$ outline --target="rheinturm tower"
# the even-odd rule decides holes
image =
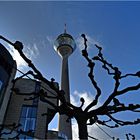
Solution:
[[[75,41],[74,40],[72,36],[66,32],[66,28],[64,32],[64,33],[59,35],[56,40],[55,43],[54,47],[58,54],[61,56],[62,60],[61,77],[61,89],[64,90],[65,94],[66,101],[69,102],[70,102],[70,95],[69,80],[69,76],[68,59],[71,54],[72,54],[76,47]],[[72,130],[71,121],[68,122],[66,121],[68,117],[65,115],[60,115],[59,117],[59,121],[58,130],[59,132],[64,134],[69,138],[67,139],[72,139]]]

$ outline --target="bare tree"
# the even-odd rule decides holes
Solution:
[[[134,134],[130,133],[126,134],[125,133],[126,139],[127,140],[136,140],[136,138]],[[116,138],[116,140],[121,140],[118,138]],[[114,138],[114,140],[115,140],[115,139]]]
[[[119,68],[114,66],[105,59],[102,52],[102,48],[99,46],[95,44],[95,46],[98,50],[98,54],[92,58],[90,58],[88,52],[87,48],[88,48],[86,36],[83,33],[81,36],[83,37],[84,41],[84,49],[82,50],[82,54],[86,61],[87,61],[89,70],[88,76],[96,92],[95,98],[93,100],[85,109],[83,109],[83,105],[84,105],[86,99],[82,98],[80,99],[81,105],[78,107],[66,101],[64,95],[64,91],[60,90],[54,86],[54,80],[48,81],[35,66],[30,59],[28,59],[25,55],[22,50],[23,49],[23,45],[21,42],[17,41],[13,43],[1,36],[0,37],[9,43],[14,46],[14,47],[19,53],[23,59],[27,62],[29,67],[32,68],[33,71],[28,72],[27,74],[31,74],[34,78],[44,82],[49,85],[52,89],[56,91],[57,95],[55,98],[57,98],[60,102],[61,100],[61,105],[57,106],[52,103],[48,100],[48,96],[46,92],[42,90],[41,89],[39,93],[38,91],[38,96],[42,101],[47,103],[51,105],[54,109],[54,110],[60,114],[64,114],[68,116],[68,119],[75,118],[77,122],[79,131],[79,139],[88,139],[88,133],[87,126],[90,125],[97,124],[106,126],[110,128],[115,128],[120,126],[129,125],[135,125],[140,123],[140,119],[139,118],[135,120],[129,120],[131,121],[125,120],[125,121],[117,119],[114,115],[120,112],[124,112],[129,111],[136,113],[136,112],[140,112],[140,104],[137,104],[131,103],[127,105],[124,103],[122,103],[116,98],[127,93],[131,91],[132,92],[136,91],[140,89],[140,83],[126,87],[120,90],[120,88],[121,80],[130,77],[140,78],[140,71],[137,72],[133,74],[131,73],[123,75]],[[103,104],[98,107],[99,108],[93,109],[94,105],[95,107],[99,102],[99,98],[101,97],[102,93],[101,89],[95,79],[95,66],[97,61],[101,63],[102,67],[102,69],[106,71],[109,76],[111,76],[114,81],[114,85],[113,90]],[[108,117],[108,120],[106,121],[100,119],[99,116],[101,116],[104,115]],[[31,97],[29,100],[32,99]]]
[[[24,135],[24,139],[26,139],[26,136],[31,136],[32,134],[32,130],[26,131],[22,131],[24,130],[20,129],[21,124],[11,123],[13,124],[4,124],[0,125],[0,140],[2,137],[2,139],[6,138],[11,139],[19,139],[21,135]]]

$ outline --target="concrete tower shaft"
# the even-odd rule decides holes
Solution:
[[[68,61],[68,56],[67,58],[66,56],[62,58],[62,62],[61,73],[61,89],[64,90],[65,94],[65,98],[67,102],[70,102],[70,95],[69,80],[69,76]],[[64,115],[60,115],[59,118],[58,130],[62,133],[66,135],[68,138],[68,139],[72,139],[72,129],[71,120],[68,122],[67,123],[68,116]]]

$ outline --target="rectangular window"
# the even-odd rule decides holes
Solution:
[[[3,83],[0,79],[0,109],[2,104],[3,99],[3,95],[2,90],[3,86],[2,88],[3,84]]]
[[[3,83],[2,82],[1,80],[0,82],[0,91],[1,91]]]
[[[23,106],[21,111],[20,124],[23,125],[19,128],[23,130],[23,131],[27,131],[32,130],[34,132],[35,131],[36,121],[37,111],[37,107],[33,106]]]

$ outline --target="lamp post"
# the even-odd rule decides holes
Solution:
[[[70,96],[69,81],[69,77],[68,60],[69,56],[72,54],[76,47],[75,41],[74,40],[72,36],[66,33],[66,29],[64,33],[59,35],[56,40],[54,44],[54,48],[59,55],[61,56],[62,60],[61,78],[61,90],[64,90],[65,94],[66,101],[69,102],[70,102]],[[68,117],[65,115],[60,115],[59,118],[59,122],[58,131],[61,133],[65,134],[68,138],[68,139],[72,139],[72,131],[71,120],[68,122],[66,121]]]

